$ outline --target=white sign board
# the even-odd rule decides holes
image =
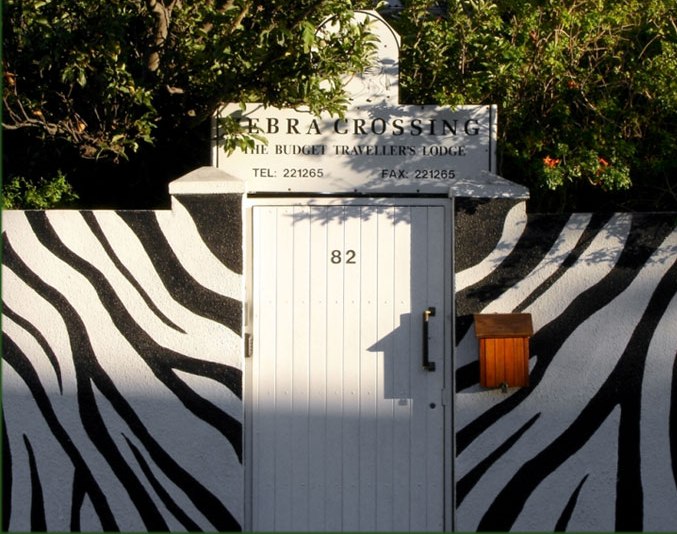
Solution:
[[[247,181],[249,191],[338,192],[446,192],[453,180],[471,178],[483,171],[495,172],[496,112],[494,106],[465,106],[454,109],[434,106],[362,107],[349,109],[345,118],[314,115],[290,109],[268,108],[255,104],[248,105],[244,111],[236,104],[224,107],[220,116],[233,115],[245,132],[265,137],[267,143],[257,142],[253,149],[245,151],[238,149],[229,156],[215,143],[215,166]],[[216,138],[220,137],[217,120]]]
[[[371,30],[378,38],[378,53],[373,66],[364,73],[346,79],[345,88],[352,101],[343,118],[328,115],[318,116],[301,110],[266,107],[260,104],[248,104],[244,110],[237,104],[226,105],[217,115],[214,122],[213,165],[248,183],[249,192],[288,192],[321,193],[349,192],[370,193],[448,193],[451,185],[461,180],[473,180],[483,172],[496,173],[496,134],[497,115],[495,106],[462,106],[455,108],[435,106],[402,106],[398,104],[399,38],[389,25],[374,12],[356,12],[356,20],[369,19]],[[223,132],[219,127],[219,119],[228,116],[235,118],[244,132],[265,138],[266,142],[257,142],[253,148],[227,154],[222,147]],[[330,20],[321,31],[332,31]]]

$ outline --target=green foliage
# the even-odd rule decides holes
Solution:
[[[532,188],[571,191],[620,191],[638,182],[651,186],[657,202],[677,202],[677,188],[671,189],[677,169],[677,31],[676,8],[673,0],[568,0],[564,1],[546,0],[450,0],[444,4],[425,0],[410,0],[395,22],[403,37],[401,84],[404,99],[412,103],[465,104],[499,104],[499,155],[503,174]]]
[[[366,68],[374,46],[367,27],[351,23],[352,9],[372,7],[375,2],[363,0],[208,0],[192,2],[176,0],[3,0],[3,126],[5,143],[13,148],[3,152],[5,172],[38,186],[40,176],[55,176],[59,168],[89,191],[101,191],[97,181],[109,176],[119,183],[133,175],[138,182],[130,187],[135,203],[140,201],[138,184],[152,181],[148,177],[165,167],[158,187],[189,169],[209,163],[193,148],[205,144],[196,132],[223,102],[255,102],[280,106],[300,106],[341,116],[347,102],[341,83],[343,76]],[[562,209],[581,197],[613,196],[626,189],[634,203],[641,187],[643,205],[677,206],[677,15],[673,0],[445,0],[403,0],[403,10],[383,10],[401,35],[401,101],[416,104],[499,104],[499,173],[530,188],[534,197],[557,191],[559,204],[544,207]],[[231,125],[227,149],[255,142]],[[316,31],[328,15],[334,17],[334,32]],[[179,152],[192,160],[174,165]]]
[[[196,2],[173,0],[3,0],[3,125],[5,144],[13,147],[3,153],[5,173],[23,176],[38,188],[39,176],[54,175],[57,168],[65,168],[68,175],[87,191],[106,190],[111,197],[116,184],[96,186],[93,181],[112,174],[120,184],[134,174],[133,194],[147,181],[148,168],[158,169],[174,158],[178,143],[201,136],[190,131],[208,121],[222,103],[255,101],[282,106],[306,105],[314,112],[342,113],[346,103],[340,79],[343,74],[365,69],[373,46],[367,27],[351,24],[352,6],[350,0],[207,0]],[[336,19],[336,31],[329,35],[316,32],[318,25],[330,15]],[[96,161],[94,176],[88,177],[83,169],[93,169],[88,161]],[[234,131],[232,143],[248,143]],[[206,163],[195,158],[193,167]]]
[[[56,176],[48,179],[41,178],[35,183],[20,176],[13,177],[3,183],[0,205],[1,209],[43,209],[65,207],[70,207],[79,198],[67,181],[65,175],[59,171]]]
[[[308,104],[313,111],[328,110],[338,113],[346,102],[339,81],[340,74],[365,68],[370,49],[367,29],[349,24],[350,2],[343,0],[301,0],[293,2],[253,0],[216,0],[196,2],[150,0],[134,2],[126,0],[4,0],[3,57],[5,73],[3,126],[8,129],[34,129],[36,136],[60,137],[77,146],[84,158],[123,158],[154,141],[157,128],[172,129],[203,122],[224,102],[253,101],[281,105]],[[339,23],[338,31],[329,37],[317,34],[317,25],[331,13]]]

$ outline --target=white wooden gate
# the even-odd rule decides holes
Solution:
[[[254,349],[250,365],[247,463],[250,488],[249,527],[256,531],[289,530],[369,530],[404,531],[443,530],[451,505],[444,456],[450,462],[450,410],[445,400],[445,375],[451,375],[449,310],[451,269],[448,220],[445,206],[401,205],[261,205],[253,207],[253,323]],[[424,369],[423,360],[427,350],[432,366]]]

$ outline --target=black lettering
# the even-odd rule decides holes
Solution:
[[[449,131],[452,135],[456,135],[457,131],[457,121],[455,118],[453,121],[453,126],[445,119],[443,119],[443,122],[442,135],[446,135]]]
[[[298,130],[299,119],[293,118],[288,118],[287,121],[287,134],[297,134],[301,133]]]
[[[404,133],[404,129],[402,126],[402,119],[397,118],[399,119],[394,119],[392,124],[393,126],[393,135],[401,135]]]
[[[372,120],[371,127],[371,131],[376,135],[381,135],[385,133],[387,126],[387,122],[382,118],[377,118]]]
[[[420,136],[423,130],[421,126],[420,127],[421,121],[420,119],[413,119],[411,122],[411,132],[412,136]]]
[[[478,124],[476,119],[470,119],[466,121],[464,129],[465,129],[465,133],[470,136],[478,135],[479,130],[479,126],[475,126],[474,128],[470,128],[470,123]]]
[[[340,134],[346,134],[348,133],[347,122],[345,119],[337,119],[334,123],[334,129],[335,133]],[[346,125],[345,130],[341,131],[339,129],[339,123],[342,122],[346,123]]]
[[[260,133],[260,130],[257,125],[259,118],[245,117],[240,119],[240,124],[242,120],[244,120],[248,122],[247,126],[245,126],[247,133],[251,134],[256,133]]]
[[[279,128],[278,124],[279,122],[277,118],[270,117],[268,118],[267,119],[267,126],[266,133],[271,134],[275,134],[279,132]]]

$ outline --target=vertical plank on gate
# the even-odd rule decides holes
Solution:
[[[359,484],[360,480],[359,465],[359,416],[360,327],[361,323],[360,310],[360,299],[361,283],[359,273],[359,263],[361,256],[360,235],[361,215],[359,206],[345,206],[344,211],[344,237],[341,249],[341,262],[333,265],[344,281],[343,302],[344,308],[343,331],[343,357],[344,373],[342,445],[342,476],[343,510],[342,529],[350,531],[359,530]]]
[[[378,252],[378,278],[377,282],[378,300],[378,329],[377,334],[382,355],[379,365],[377,421],[377,474],[378,486],[377,493],[376,526],[377,530],[393,530],[392,522],[393,516],[393,435],[392,427],[393,411],[392,403],[387,397],[387,392],[393,389],[392,374],[386,374],[384,358],[392,355],[393,339],[391,334],[395,327],[393,319],[394,312],[393,299],[393,286],[394,282],[392,265],[395,261],[394,252],[394,229],[393,220],[395,213],[395,207],[379,207],[377,220],[378,226],[377,246]]]
[[[277,227],[277,243],[279,248],[277,252],[276,317],[276,336],[275,359],[272,363],[275,369],[275,424],[276,442],[283,444],[291,444],[293,439],[292,428],[295,417],[293,413],[292,394],[294,353],[293,340],[294,324],[293,317],[294,305],[293,282],[293,250],[294,242],[293,208],[285,206],[278,208]],[[275,473],[276,481],[275,514],[277,530],[292,530],[292,450],[288,445],[275,448]]]
[[[327,402],[328,397],[326,345],[328,323],[327,314],[327,266],[329,255],[327,240],[327,231],[329,219],[326,207],[311,207],[310,212],[310,303],[311,303],[309,324],[310,334],[309,361],[310,401],[311,417],[309,423],[309,434],[308,457],[310,478],[308,503],[309,511],[308,529],[318,531],[325,530],[327,498],[325,494],[326,482],[326,469],[328,460],[325,439],[327,428],[326,420],[329,416]]]
[[[293,234],[292,245],[293,249],[289,254],[292,258],[292,298],[293,318],[292,331],[293,339],[292,346],[293,352],[292,373],[290,387],[292,395],[291,448],[291,521],[290,530],[299,530],[307,528],[309,516],[309,468],[308,464],[309,450],[309,372],[310,278],[310,206],[295,206],[292,214]]]
[[[327,316],[326,347],[327,407],[325,445],[326,459],[326,518],[325,529],[335,531],[342,530],[342,515],[343,503],[342,480],[343,443],[342,434],[344,375],[344,334],[344,303],[343,298],[344,288],[343,271],[331,262],[331,256],[325,258],[327,274]],[[326,208],[329,221],[327,227],[327,242],[329,252],[343,248],[344,238],[344,215],[342,206],[332,206]]]
[[[411,306],[411,296],[414,286],[411,269],[412,240],[411,223],[411,211],[417,209],[402,205],[394,210],[394,261],[392,266],[393,272],[393,314],[394,322],[392,354],[385,364],[393,378],[393,387],[390,394],[393,411],[393,525],[397,529],[408,528],[410,524],[410,513],[409,492],[411,472],[411,398],[411,383],[409,342],[411,334],[412,311]]]
[[[425,456],[427,437],[427,413],[429,408],[426,402],[427,396],[426,372],[422,368],[423,325],[423,313],[429,305],[427,266],[428,260],[428,230],[426,209],[412,208],[411,223],[411,301],[412,324],[409,345],[410,357],[409,367],[412,383],[411,389],[412,407],[411,438],[412,457],[411,478],[409,488],[410,518],[410,528],[414,531],[422,531],[426,529],[427,521],[426,487],[427,471]]]
[[[428,395],[426,458],[427,487],[427,519],[426,530],[433,531],[443,530],[444,524],[444,485],[444,409],[442,403],[442,390],[444,383],[443,376],[447,372],[444,359],[445,349],[444,343],[445,319],[445,265],[446,237],[444,207],[423,207],[427,212],[428,253],[427,258],[427,288],[428,300],[439,312],[430,322],[430,358],[436,363],[437,371],[424,373]]]
[[[253,464],[252,472],[254,493],[253,498],[254,502],[271,503],[268,507],[254,507],[253,530],[275,530],[275,456],[265,451],[265,444],[275,441],[275,391],[273,387],[275,367],[269,363],[275,359],[276,340],[275,297],[277,292],[275,275],[277,255],[277,223],[276,208],[261,207],[254,210],[254,253],[257,259],[254,275],[255,294],[254,298],[256,354],[261,356],[254,359],[253,363],[256,379],[253,386],[253,408],[256,415],[253,421],[253,457],[258,459]]]
[[[361,351],[360,374],[360,424],[359,431],[360,451],[359,462],[360,484],[359,501],[360,499],[359,531],[376,531],[377,462],[378,448],[376,422],[378,398],[378,371],[381,366],[381,354],[376,347],[378,343],[378,251],[377,247],[378,237],[378,211],[372,206],[362,206],[361,219],[360,276],[361,282],[361,322],[360,337]]]

